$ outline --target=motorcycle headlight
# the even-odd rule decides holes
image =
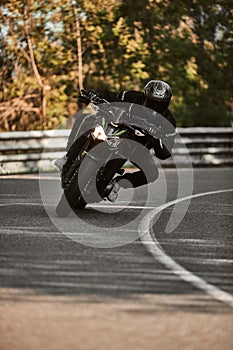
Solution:
[[[96,126],[93,132],[91,133],[94,140],[106,141],[107,137],[104,130],[102,126]]]
[[[108,137],[106,140],[108,144],[111,148],[115,148],[118,147],[118,146],[120,143],[122,139],[118,137]]]

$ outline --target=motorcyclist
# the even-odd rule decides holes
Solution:
[[[146,169],[149,169],[146,177],[142,169],[128,174],[128,172],[121,176],[116,177],[109,185],[107,191],[108,192],[107,197],[110,201],[115,201],[118,195],[118,192],[120,188],[138,187],[154,181],[158,178],[158,171],[150,154],[149,149],[153,149],[156,157],[163,160],[168,158],[171,156],[172,148],[174,143],[176,123],[174,118],[171,112],[168,108],[171,100],[172,94],[170,86],[166,82],[159,80],[150,80],[145,86],[143,92],[133,90],[117,92],[113,92],[106,90],[86,90],[82,89],[79,97],[79,101],[87,104],[98,99],[104,99],[110,102],[127,102],[145,106],[159,113],[168,121],[170,126],[168,134],[167,132],[166,147],[160,138],[154,138],[152,142],[147,143],[148,155],[143,161]],[[73,142],[76,134],[75,129],[77,129],[75,123],[70,135],[67,146],[67,151]]]

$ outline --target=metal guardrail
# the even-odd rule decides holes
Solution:
[[[40,171],[55,171],[54,161],[65,154],[65,148],[70,130],[50,130],[47,131],[11,132],[0,133],[0,174],[24,173]],[[166,166],[174,166],[174,164],[181,166],[187,166],[190,158],[192,162],[193,166],[233,166],[233,128],[177,128],[177,134],[172,158],[160,162]]]

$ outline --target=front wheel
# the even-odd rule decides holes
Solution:
[[[71,211],[72,211],[76,212],[77,210],[84,209],[87,203],[84,201],[82,197],[77,200],[76,198],[72,197],[73,198],[67,197],[69,198],[69,202],[72,204],[72,208],[71,206],[68,202],[65,194],[63,193],[61,198],[56,208],[56,212],[59,218],[64,218],[68,217]]]
[[[78,210],[83,209],[85,208],[87,203],[86,203],[81,194],[79,189],[78,185],[74,182],[69,188],[64,191],[64,195],[69,206],[69,208],[75,212]]]

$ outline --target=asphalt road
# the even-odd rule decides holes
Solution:
[[[233,349],[233,338],[231,328],[233,317],[233,244],[232,225],[233,169],[227,168],[194,169],[194,185],[188,206],[189,198],[176,202],[178,189],[188,183],[189,170],[183,170],[181,179],[177,178],[175,170],[167,169],[159,180],[148,189],[154,193],[148,200],[145,196],[146,187],[137,190],[129,203],[132,190],[122,191],[115,205],[105,202],[88,207],[77,217],[71,214],[69,219],[57,219],[54,211],[56,199],[50,196],[49,188],[58,183],[53,174],[44,174],[39,185],[38,175],[1,177],[0,182],[1,213],[0,232],[0,311],[3,316],[0,326],[5,335],[0,340],[1,349],[51,349],[118,349],[122,348],[135,349],[154,348],[158,346],[162,349],[219,349]],[[166,227],[174,207],[176,215],[173,224],[179,225],[171,232],[166,232]],[[75,323],[83,332],[78,336],[72,327]],[[50,318],[59,319],[60,328],[56,328]],[[69,340],[65,337],[59,338],[59,331],[70,335]],[[174,222],[180,218],[185,209],[186,214],[179,224]],[[51,200],[47,203],[45,197],[46,192]],[[160,211],[156,213],[153,207],[160,207]],[[151,329],[153,322],[157,324],[156,328]],[[138,238],[139,229],[144,234]]]

